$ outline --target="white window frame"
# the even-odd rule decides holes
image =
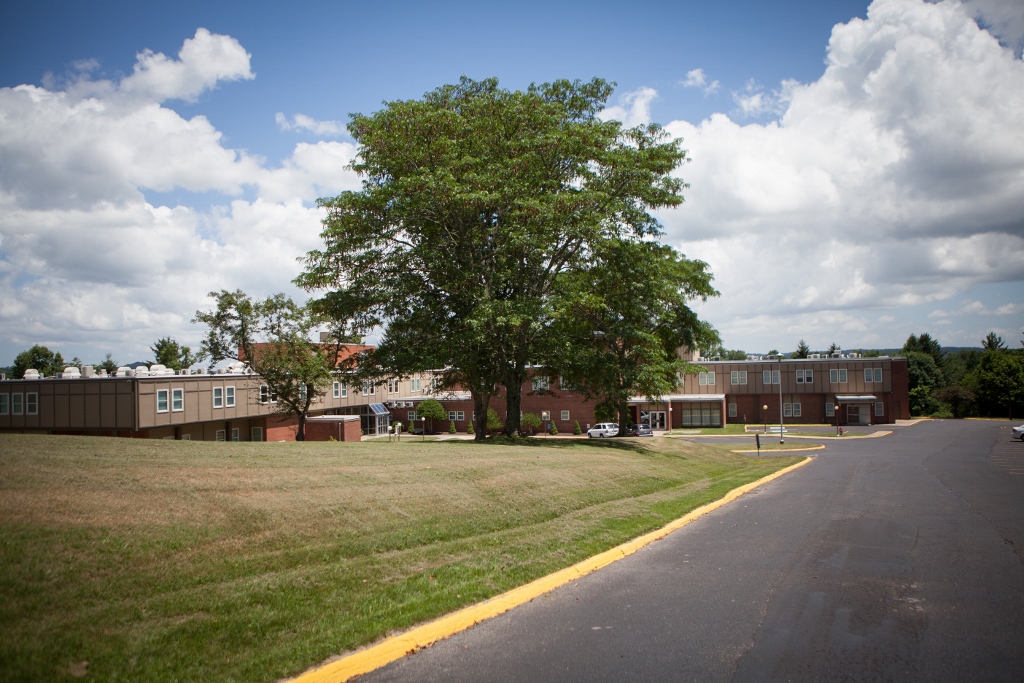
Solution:
[[[864,379],[865,383],[873,383],[873,368],[864,368]]]
[[[881,383],[883,380],[882,368],[874,368],[874,383]]]
[[[256,442],[263,442],[263,427],[251,427],[251,441]]]
[[[184,412],[184,388],[171,388],[171,412]]]
[[[259,387],[260,404],[276,404],[277,400],[276,393],[271,391],[269,385],[264,384]]]
[[[226,386],[225,389],[225,407],[235,407],[236,403],[236,395],[235,386]]]
[[[737,418],[737,403],[728,403],[728,418]]]
[[[407,414],[407,419],[411,422],[415,421],[416,419],[416,412],[414,411],[409,411]]]
[[[156,413],[167,413],[170,409],[170,394],[168,389],[158,389],[156,392]],[[163,407],[161,410],[161,403]]]
[[[762,383],[765,385],[771,385],[771,370],[762,370]]]
[[[22,393],[11,393],[11,415],[24,415],[24,398]]]
[[[421,378],[410,378],[410,393],[419,393],[421,390]]]
[[[550,410],[542,410],[540,417],[542,422],[551,422],[551,414]]]
[[[831,402],[826,402],[825,407],[825,413],[826,417],[835,417],[835,404]]]
[[[809,384],[813,383],[813,369],[805,369],[804,374],[804,383]]]
[[[741,370],[740,373],[740,385],[747,385],[747,371],[745,370]]]
[[[342,382],[341,385],[341,398],[347,398],[348,395],[347,390],[347,382]]]
[[[240,428],[231,428],[231,442],[238,442],[240,439]]]
[[[299,401],[306,401],[308,394],[308,389],[306,384],[299,384]]]
[[[876,401],[874,405],[874,414],[876,417],[880,417],[884,416],[884,402],[880,401]]]
[[[25,409],[26,415],[38,415],[39,401],[37,392],[27,392],[25,395]]]
[[[362,384],[362,396],[375,396],[375,386],[372,382],[368,381],[364,381]]]
[[[215,431],[215,441],[223,442],[226,441],[226,430],[221,429]]]
[[[341,397],[340,382],[336,381],[333,384],[333,398],[338,399]]]
[[[848,374],[847,369],[843,368],[839,368],[839,384],[843,384],[847,383],[848,379]]]
[[[715,386],[716,382],[716,375],[715,371],[708,371],[708,386]]]
[[[561,413],[561,421],[569,421],[570,419],[570,411],[568,410],[562,410]]]
[[[0,393],[0,415],[10,415],[10,394],[6,393]]]
[[[534,375],[531,379],[532,391],[550,391],[550,384],[549,377]]]
[[[795,382],[798,384],[804,384],[804,369],[797,369],[795,373]]]
[[[783,403],[783,411],[784,417],[793,417],[793,407],[792,403]]]
[[[830,383],[838,383],[843,384],[848,382],[848,376],[847,369],[843,368],[839,369],[834,368],[829,370],[830,376]]]
[[[465,411],[448,411],[448,419],[451,421],[465,421]]]
[[[224,404],[224,398],[223,396],[224,392],[222,387],[212,387],[212,394],[213,408],[218,409],[223,408]]]
[[[792,405],[793,417],[801,417],[802,413],[801,402],[794,402]]]
[[[396,379],[388,380],[387,387],[388,394],[395,394],[400,393],[400,381]]]

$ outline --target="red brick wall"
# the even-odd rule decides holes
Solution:
[[[361,441],[361,432],[360,421],[356,419],[343,421],[337,420],[327,420],[307,421],[305,427],[305,437],[307,441],[329,441],[332,437],[339,441]]]
[[[906,358],[894,358],[891,366],[893,394],[890,398],[892,405],[887,405],[888,412],[892,417],[890,421],[897,419],[910,419],[909,400],[909,385],[908,362]]]

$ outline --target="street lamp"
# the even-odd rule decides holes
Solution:
[[[839,436],[839,431],[840,427],[839,425],[840,413],[840,409],[841,405],[837,402],[835,405],[835,409],[836,426],[837,430],[836,431],[836,435]]]
[[[762,407],[763,412],[764,426],[764,433],[768,434],[767,433],[767,413],[768,407],[765,403]]]

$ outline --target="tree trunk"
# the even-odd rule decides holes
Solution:
[[[298,413],[298,427],[296,437],[296,441],[299,442],[305,441],[305,436],[304,429],[305,425],[306,415],[302,413]]]
[[[510,437],[517,434],[522,435],[521,424],[522,387],[525,380],[525,369],[518,367],[513,369],[506,378],[505,384],[506,394],[506,418],[504,430],[504,434]]]
[[[487,434],[487,413],[491,396],[490,394],[484,394],[475,390],[471,390],[474,406],[474,418],[473,423],[475,432],[474,441],[485,441]]]
[[[631,418],[629,411],[628,399],[624,399],[619,403],[618,410],[619,417],[618,421],[619,425],[619,430],[616,436],[619,437],[626,437],[626,430]]]

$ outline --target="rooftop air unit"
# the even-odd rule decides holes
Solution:
[[[134,370],[131,368],[126,366],[122,366],[117,369],[114,376],[117,377],[130,377],[135,375]]]
[[[93,365],[82,365],[81,368],[81,376],[86,378],[90,378],[96,375]]]
[[[69,379],[77,379],[82,377],[82,373],[78,367],[66,367],[62,374],[62,378]]]
[[[135,368],[135,377],[149,377],[151,373],[150,372],[150,368],[146,366],[142,365]]]
[[[38,370],[33,368],[30,368],[25,370],[23,378],[27,380],[35,380],[40,379],[40,374]]]

